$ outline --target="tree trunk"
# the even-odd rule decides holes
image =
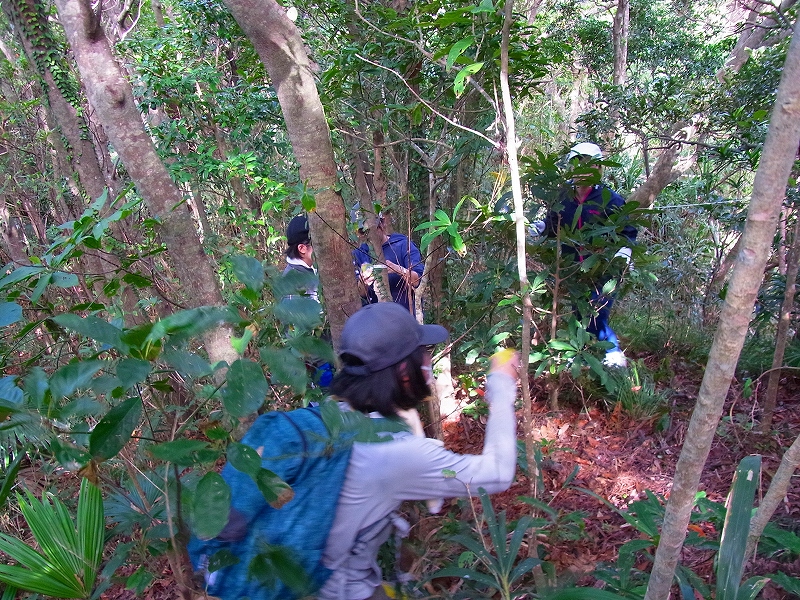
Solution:
[[[775,349],[761,417],[757,431],[763,434],[767,433],[771,426],[782,369],[791,321],[791,316],[795,303],[794,299],[798,272],[800,268],[800,218],[796,217],[792,235],[792,240],[787,265],[785,291],[775,338]]]
[[[316,255],[334,346],[337,346],[345,320],[362,306],[353,279],[351,254],[346,231],[346,213],[343,200],[337,190],[337,172],[328,126],[315,84],[311,66],[298,29],[275,0],[224,0],[244,32],[252,42],[267,70],[278,95],[291,143],[300,167],[300,177],[316,197],[316,209],[309,216],[311,234],[318,251]]]
[[[785,62],[768,133],[756,175],[740,253],[737,258],[699,392],[696,406],[689,423],[666,509],[661,537],[656,553],[645,600],[668,600],[675,569],[685,536],[701,473],[709,452],[746,334],[755,300],[770,250],[787,184],[800,139],[800,28],[797,24]]]
[[[763,16],[756,10],[752,10],[738,39],[736,44],[724,66],[718,71],[717,76],[718,81],[723,82],[730,75],[737,74],[749,57],[751,50],[761,47],[768,32],[776,26],[777,22],[772,16]],[[777,12],[784,13],[795,4],[798,0],[783,0]]]
[[[753,554],[758,539],[777,508],[784,499],[792,482],[793,475],[800,464],[800,435],[785,453],[765,495],[751,521],[745,554],[746,557]]]
[[[525,218],[520,176],[518,167],[515,125],[515,121],[509,83],[509,47],[510,27],[512,20],[512,2],[506,2],[504,11],[505,13],[502,34],[501,49],[501,67],[500,78],[506,141],[506,152],[512,187],[517,250],[517,264],[523,312],[522,333],[520,352],[520,382],[523,400],[524,435],[531,487],[530,494],[536,498],[536,472],[535,445],[533,437],[533,426],[532,403],[528,376],[533,308],[527,274]],[[529,544],[530,551],[535,552],[536,544]]]
[[[614,50],[613,85],[623,85],[626,80],[628,39],[629,32],[630,10],[630,0],[618,0],[617,5],[617,9],[613,19],[613,44]]]
[[[641,208],[651,208],[656,198],[665,187],[677,179],[680,174],[674,171],[674,166],[681,147],[681,143],[673,143],[660,154],[655,164],[649,177],[637,188],[628,196],[628,201],[632,201],[639,202]]]
[[[145,129],[133,97],[132,90],[112,52],[108,41],[101,27],[99,16],[95,13],[89,0],[57,0],[56,4],[60,20],[74,54],[90,104],[153,216],[162,222],[159,232],[168,249],[183,292],[182,303],[192,307],[224,304],[217,282],[216,274],[202,248],[191,216],[183,203],[183,195],[169,175]],[[238,357],[230,343],[230,328],[221,328],[210,332],[205,337],[206,350],[213,363],[222,360],[232,362]]]

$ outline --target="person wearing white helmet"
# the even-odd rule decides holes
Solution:
[[[599,163],[603,157],[603,152],[597,144],[590,142],[582,142],[573,146],[566,157],[574,169],[581,166],[590,167],[587,172],[573,177],[559,201],[560,210],[551,210],[545,220],[532,224],[539,234],[554,236],[562,228],[582,229],[586,226],[607,224],[611,214],[620,209],[626,201],[617,193],[599,182],[603,167]],[[604,362],[610,366],[626,366],[627,362],[616,335],[608,322],[615,295],[602,293],[605,284],[616,276],[607,273],[594,283],[591,301],[598,313],[589,322],[587,330],[596,336],[598,340],[612,343],[613,347],[607,351]],[[593,250],[564,242],[561,253],[566,257],[572,256],[575,262],[583,262]],[[626,224],[621,231],[622,236],[631,244],[635,243],[638,231],[632,224]],[[625,264],[630,263],[631,249],[627,246],[619,248],[614,257],[623,259]]]

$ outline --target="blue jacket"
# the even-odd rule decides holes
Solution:
[[[397,233],[392,233],[387,241],[383,243],[382,248],[385,260],[390,261],[415,272],[422,278],[424,266],[419,249],[404,235]],[[413,305],[414,299],[414,290],[409,288],[402,276],[389,271],[389,283],[392,299],[397,303],[407,308]],[[359,248],[353,251],[354,263],[357,269],[364,263],[376,261],[369,254],[367,244],[362,244]],[[369,303],[376,303],[377,299],[373,291],[369,289]]]
[[[544,234],[550,236],[555,236],[560,222],[562,228],[582,229],[586,224],[602,224],[607,221],[610,215],[619,209],[626,203],[620,194],[601,184],[593,186],[586,198],[580,201],[572,194],[564,193],[558,203],[564,207],[560,211],[551,210],[546,219]],[[638,232],[636,227],[626,223],[621,233],[631,244],[635,243]],[[571,245],[563,244],[562,248],[564,252],[574,255],[576,261],[582,261],[587,255]]]

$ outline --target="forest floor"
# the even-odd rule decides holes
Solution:
[[[565,525],[579,523],[582,530],[560,539],[558,535],[541,536],[546,560],[554,563],[558,574],[570,573],[582,585],[592,585],[595,581],[587,575],[600,563],[614,563],[623,543],[641,537],[616,511],[578,488],[589,489],[622,510],[631,502],[646,498],[646,489],[668,498],[673,475],[702,377],[696,368],[684,367],[683,372],[677,371],[670,383],[670,424],[665,431],[655,432],[655,420],[641,421],[632,420],[620,411],[594,407],[563,405],[558,412],[548,411],[546,391],[538,380],[532,382],[534,436],[542,441],[544,492],[538,497],[558,512]],[[764,494],[784,452],[800,433],[800,378],[790,376],[782,378],[771,436],[760,436],[750,431],[756,395],[747,400],[742,399],[740,387],[732,386],[701,480],[700,488],[711,501],[725,502],[737,465],[744,456],[756,453],[762,455],[762,479],[759,497]],[[446,445],[456,452],[479,453],[483,443],[483,427],[473,419],[463,416],[446,429]],[[531,509],[518,498],[532,493],[527,478],[519,471],[515,482],[507,492],[492,497],[495,510],[506,510],[510,519]],[[713,581],[714,552],[684,547],[681,564],[695,572],[706,582]],[[800,486],[794,484],[774,519],[795,532],[800,526]],[[795,577],[800,576],[800,557],[794,556],[793,563],[759,558],[748,566],[744,577],[781,571]],[[769,600],[791,597],[778,587],[769,583],[760,597]],[[711,524],[691,525],[699,535],[719,539]],[[650,570],[646,562],[635,566]]]
[[[646,497],[645,490],[667,497],[702,375],[695,367],[678,368],[670,384],[670,425],[662,432],[655,431],[654,420],[634,421],[618,410],[607,411],[604,407],[563,404],[558,412],[549,412],[542,381],[532,380],[535,436],[542,441],[544,490],[540,498],[558,512],[563,531],[570,535],[539,535],[546,560],[554,564],[560,580],[570,580],[582,585],[598,585],[590,574],[600,563],[614,563],[623,543],[641,537],[616,511],[578,488],[588,489],[620,508]],[[743,401],[740,389],[732,388],[701,481],[701,488],[712,501],[724,502],[740,459],[749,454],[760,453],[763,459],[761,494],[765,492],[783,453],[800,433],[800,378],[787,377],[781,382],[772,436],[758,436],[748,431],[755,397]],[[447,424],[444,443],[453,451],[478,454],[483,447],[484,427],[480,420],[462,415],[458,421]],[[491,497],[496,511],[505,510],[509,521],[531,510],[519,497],[530,495],[529,482],[519,469],[515,482],[507,492]],[[713,581],[713,552],[685,547],[680,562],[708,582]],[[794,577],[800,576],[800,558],[795,556],[793,563],[760,558],[748,566],[745,576],[781,571]],[[775,518],[792,529],[800,528],[800,488],[795,484]],[[176,597],[173,581],[167,565],[142,596],[148,600],[166,600]],[[412,532],[430,559],[438,549],[425,546],[431,532],[440,528],[446,517],[423,517]],[[791,597],[779,587],[769,583],[760,597],[766,600],[780,600]],[[132,593],[115,586],[102,596],[107,600],[124,600],[136,598]],[[716,540],[719,536],[711,524],[692,525],[697,533]],[[448,501],[441,514],[453,514],[458,501]],[[635,567],[650,570],[646,560]],[[424,562],[416,559],[417,576]],[[469,520],[470,516],[459,514],[459,520]]]

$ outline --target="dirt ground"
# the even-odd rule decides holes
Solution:
[[[654,431],[654,421],[633,421],[620,412],[582,406],[563,406],[556,414],[548,411],[545,391],[539,382],[532,382],[535,438],[545,441],[543,467],[544,491],[540,498],[563,516],[578,510],[583,513],[585,530],[579,538],[561,541],[544,540],[546,559],[555,563],[559,573],[572,572],[582,585],[592,585],[594,580],[586,576],[599,562],[615,562],[621,544],[640,536],[616,512],[590,495],[575,488],[586,488],[622,509],[630,502],[644,498],[646,489],[668,498],[673,474],[682,445],[702,374],[686,372],[673,377],[669,427],[663,432]],[[745,402],[736,386],[732,388],[725,406],[724,418],[717,432],[701,480],[700,488],[711,500],[725,502],[738,462],[748,454],[757,453],[762,455],[762,478],[760,495],[764,494],[784,452],[800,433],[800,379],[786,376],[781,383],[771,436],[759,436],[749,431],[758,393]],[[483,427],[479,422],[462,416],[458,422],[450,424],[446,431],[446,445],[458,452],[479,452],[483,442]],[[528,479],[521,472],[510,490],[495,497],[495,510],[505,509],[510,518],[531,509],[517,499],[531,493]],[[796,531],[800,528],[800,486],[793,485],[775,517],[783,526]],[[713,552],[685,548],[680,561],[708,582],[713,580]],[[759,558],[748,566],[745,576],[781,571],[795,577],[800,576],[800,558],[794,557],[794,563]],[[769,583],[760,597],[769,600],[791,597],[780,588]],[[709,524],[694,526],[700,535],[719,536]],[[578,466],[577,475],[570,479]]]

